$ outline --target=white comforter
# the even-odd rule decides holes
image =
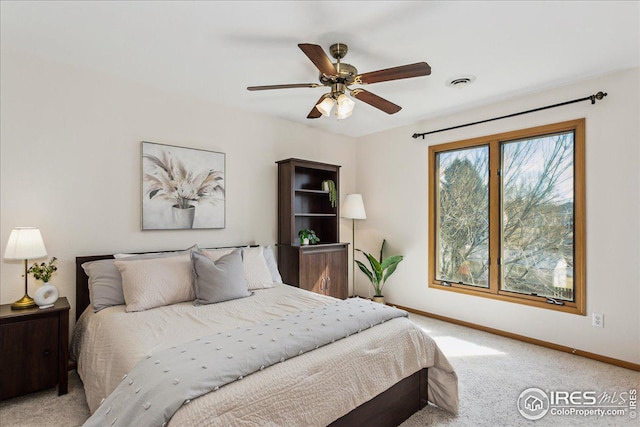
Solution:
[[[402,379],[425,367],[429,368],[429,401],[456,414],[458,409],[457,378],[453,369],[433,340],[407,318],[398,318],[358,334],[268,368],[197,399],[179,409],[171,420],[170,425],[212,426],[253,425],[290,426],[294,425],[323,426],[346,414]],[[78,371],[83,381],[90,410],[94,412],[101,400],[113,391],[122,378],[144,355],[206,335],[279,317],[301,310],[330,304],[334,299],[284,285],[258,291],[251,297],[212,305],[195,307],[189,302],[133,313],[126,313],[123,306],[112,307],[95,314],[88,309],[77,324],[72,345],[72,354],[78,363]]]

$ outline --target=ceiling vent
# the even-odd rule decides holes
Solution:
[[[467,75],[465,76],[461,76],[450,79],[446,82],[446,86],[452,87],[461,88],[469,85],[475,81],[476,77],[471,75]]]

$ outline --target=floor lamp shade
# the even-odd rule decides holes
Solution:
[[[366,214],[361,194],[348,194],[345,198],[342,207],[342,217],[349,219],[366,219]]]

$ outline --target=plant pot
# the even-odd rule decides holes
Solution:
[[[44,285],[37,290],[34,295],[34,302],[38,305],[40,309],[44,309],[52,307],[57,300],[59,296],[59,292],[57,288],[49,283],[47,281]]]
[[[300,239],[301,245],[309,245],[309,239],[307,238],[302,238]]]
[[[195,206],[191,205],[186,208],[181,208],[177,205],[172,205],[172,212],[175,228],[180,229],[189,229],[193,228],[193,226],[195,215]]]
[[[327,181],[323,181],[322,184],[322,189],[323,191],[327,191],[327,193],[330,189],[329,184]]]
[[[382,304],[385,304],[385,301],[384,296],[373,296],[372,301]]]

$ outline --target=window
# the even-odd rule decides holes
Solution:
[[[431,287],[580,314],[585,314],[584,169],[584,119],[434,146],[429,149],[430,181],[429,189],[430,207],[430,224],[429,277]]]

